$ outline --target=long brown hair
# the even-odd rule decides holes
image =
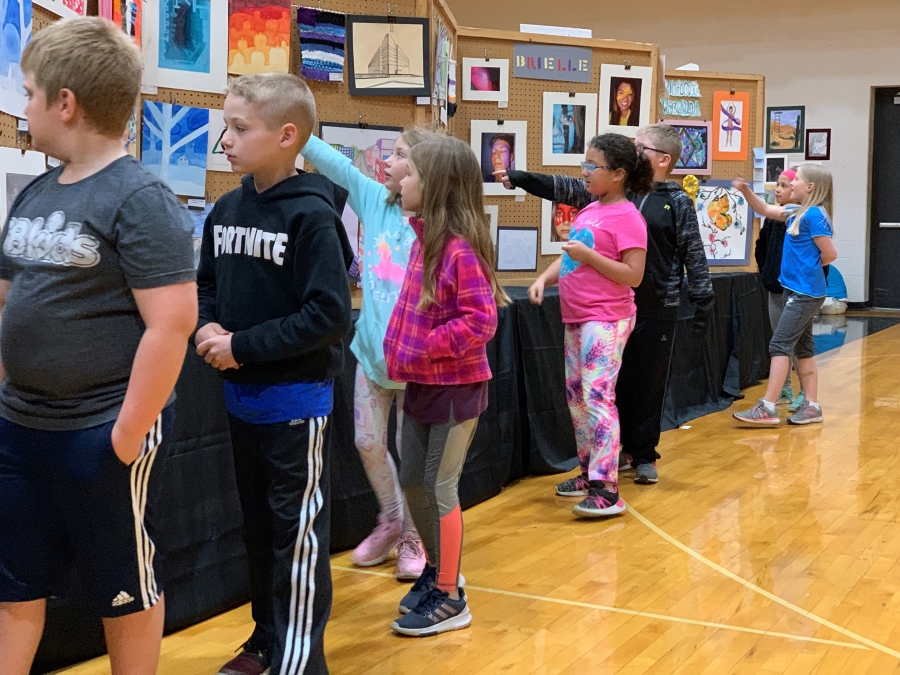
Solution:
[[[411,148],[435,136],[434,132],[428,130],[423,127],[410,127],[400,134],[400,138]],[[387,204],[392,206],[400,204],[400,193],[399,192],[390,192],[385,200]]]
[[[436,287],[436,271],[449,236],[458,236],[466,240],[478,256],[483,270],[491,286],[494,298],[498,306],[509,304],[509,298],[500,285],[494,272],[494,247],[491,239],[489,218],[484,211],[483,179],[478,160],[468,144],[448,136],[436,136],[412,147],[410,159],[418,171],[423,201],[418,215],[424,219],[425,225],[423,237],[423,286],[419,309],[424,309],[434,302]]]

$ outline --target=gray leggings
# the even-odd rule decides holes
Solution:
[[[816,298],[799,294],[786,289],[783,294],[784,302],[783,311],[775,328],[769,347],[770,355],[775,356],[785,356],[794,357],[799,360],[811,358],[815,355],[815,347],[812,330],[812,325],[815,317],[824,302],[824,297]]]
[[[784,295],[768,292],[768,309],[771,327],[773,332],[777,326],[783,312],[784,304]],[[792,388],[792,375],[789,369],[783,388]],[[791,358],[792,368],[799,374],[799,368],[796,356],[792,354]],[[802,381],[801,383],[801,393],[802,391]]]

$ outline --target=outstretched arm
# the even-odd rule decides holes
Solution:
[[[583,180],[569,176],[550,175],[531,172],[502,170],[493,174],[508,189],[520,188],[533,195],[546,200],[568,205],[580,210],[590,204],[595,199],[585,188]]]
[[[366,211],[379,201],[383,201],[388,195],[387,188],[361,173],[350,159],[327,143],[312,135],[301,152],[304,158],[313,164],[317,171],[333,182],[349,191],[349,204],[362,220]]]
[[[769,205],[760,197],[753,192],[749,184],[739,177],[732,182],[732,186],[741,192],[754,212],[766,218],[770,218],[784,222],[786,221],[785,209],[781,206]]]

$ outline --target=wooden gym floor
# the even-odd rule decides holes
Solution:
[[[326,642],[329,665],[334,674],[465,673],[587,673],[751,673],[900,673],[900,371],[900,325],[839,346],[820,357],[824,426],[740,429],[733,425],[730,412],[748,407],[762,393],[762,386],[747,391],[746,401],[662,435],[659,485],[637,486],[626,476],[620,489],[630,508],[623,516],[605,521],[576,521],[570,512],[575,500],[553,496],[560,475],[527,479],[505,489],[500,495],[467,511],[463,566],[474,620],[469,629],[426,639],[398,638],[388,629],[406,587],[393,580],[391,563],[369,570],[353,570],[347,552],[333,557],[334,605]],[[251,632],[249,607],[245,606],[164,639],[161,675],[213,675]],[[103,659],[63,671],[69,675],[97,675],[110,672]]]

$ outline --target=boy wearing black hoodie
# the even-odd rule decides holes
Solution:
[[[694,332],[697,337],[705,334],[706,320],[714,302],[714,295],[693,201],[678,184],[667,180],[681,153],[681,141],[678,131],[669,125],[654,124],[640,128],[635,139],[638,150],[646,155],[654,169],[655,190],[648,195],[632,197],[648,225],[648,244],[644,278],[635,292],[637,315],[635,327],[626,345],[616,389],[616,400],[620,418],[622,452],[620,458],[620,471],[635,469],[635,483],[646,484],[659,482],[655,463],[660,457],[656,449],[660,439],[661,422],[680,299],[681,286],[686,274],[688,299],[695,305]],[[541,198],[581,209],[597,198],[586,191],[582,179],[565,176],[509,171],[494,174],[510,189],[517,187]]]
[[[342,368],[341,340],[350,327],[350,296],[347,271],[353,257],[338,215],[342,207],[333,184],[321,175],[295,171],[295,160],[317,122],[313,95],[301,79],[288,73],[243,76],[230,82],[224,108],[226,129],[220,142],[235,171],[247,173],[240,187],[221,197],[205,222],[198,276],[200,319],[195,341],[198,353],[223,374],[237,481],[244,517],[244,538],[248,555],[254,632],[239,654],[219,671],[226,675],[327,673],[322,639],[331,605],[329,549],[329,420],[333,403],[333,378]]]

